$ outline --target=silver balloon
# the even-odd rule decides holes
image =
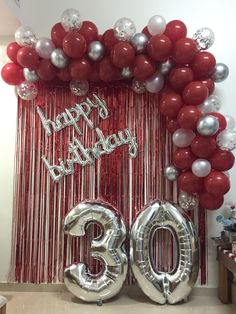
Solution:
[[[157,70],[158,70],[157,72],[162,74],[163,75],[167,75],[169,73],[173,66],[173,64],[168,58],[168,60],[159,64]]]
[[[24,100],[32,100],[36,98],[38,94],[38,90],[36,85],[33,83],[25,81],[20,84],[16,86],[16,90],[19,97]]]
[[[92,41],[88,46],[88,55],[91,60],[96,61],[100,60],[104,55],[105,51],[104,47],[101,42],[97,41]]]
[[[204,136],[211,136],[215,134],[216,134],[219,129],[219,122],[217,118],[211,115],[205,115],[198,120],[197,125],[197,129],[198,133]]]
[[[168,179],[166,180],[173,181],[177,180],[177,179],[179,175],[179,170],[173,165],[167,165],[164,170],[164,176]]]
[[[162,74],[160,73],[156,73],[150,77],[146,82],[145,84],[147,91],[149,91],[151,93],[158,93],[163,88],[164,84],[164,78]]]
[[[34,32],[30,27],[26,26],[21,26],[16,30],[15,35],[15,40],[20,46],[24,46],[28,45],[34,47],[37,41],[36,36]]]
[[[211,75],[211,79],[216,83],[224,81],[228,76],[229,74],[229,70],[228,66],[223,63],[217,63]]]
[[[191,210],[197,208],[197,207],[199,203],[198,199],[196,195],[190,195],[187,193],[183,191],[180,191],[178,198],[178,203],[181,208],[185,210]]]
[[[89,85],[88,81],[81,81],[73,80],[71,81],[70,82],[70,88],[71,92],[75,95],[80,96],[86,95],[89,89]]]
[[[236,130],[226,129],[219,133],[219,134],[217,137],[217,143],[219,147],[223,150],[233,151],[236,147]]]
[[[163,202],[155,201],[150,204],[139,214],[134,223],[131,230],[131,234],[130,245],[131,249],[130,253],[131,265],[134,275],[144,293],[153,301],[161,304],[168,303],[173,304],[187,298],[191,291],[198,277],[199,263],[199,254],[198,239],[194,225],[186,213],[181,208],[176,205],[166,201]],[[156,270],[153,266],[150,250],[150,242],[154,233],[157,229],[166,229],[170,231],[177,245],[178,250],[176,267],[170,272],[161,272]]]
[[[137,80],[135,79],[133,79],[132,84],[132,89],[135,93],[140,94],[144,93],[146,90],[145,83]]]
[[[126,79],[132,78],[133,77],[133,73],[131,68],[127,67],[125,68],[123,68],[121,72],[121,76]]]
[[[146,49],[148,41],[148,40],[147,36],[143,33],[137,33],[132,37],[131,42],[135,50],[136,54],[138,54],[143,53]]]
[[[84,236],[89,223],[96,222],[103,228],[102,236],[92,240],[91,247],[91,255],[96,259],[100,260],[103,264],[103,271],[98,275],[96,277],[91,274],[87,266],[82,263],[72,265],[66,268],[64,274],[65,285],[72,294],[86,302],[96,302],[106,300],[115,296],[120,290],[126,278],[127,270],[127,257],[125,253],[124,244],[126,236],[126,229],[122,218],[114,210],[110,205],[99,202],[87,201],[79,204],[69,212],[65,219],[64,225],[64,229],[66,233],[72,236]]]
[[[128,19],[130,18],[121,18],[115,23],[114,28],[114,33],[117,39],[123,41],[130,41],[136,32],[136,28],[132,20]]]
[[[24,77],[26,81],[33,83],[37,82],[39,80],[39,76],[37,74],[36,70],[31,70],[27,68],[24,68],[23,71]]]
[[[82,22],[80,14],[76,9],[68,9],[64,11],[61,16],[61,23],[64,29],[67,31],[77,30],[81,28]]]
[[[51,55],[51,54],[55,48],[55,46],[51,39],[45,38],[41,38],[37,40],[35,47],[35,49],[37,53],[41,58],[46,59],[50,59]]]
[[[58,68],[62,69],[66,67],[68,67],[67,66],[69,62],[69,58],[65,55],[64,51],[60,48],[54,49],[51,55],[51,58],[50,58],[53,65]]]
[[[199,50],[204,50],[208,49],[213,45],[215,38],[214,32],[209,28],[207,27],[201,27],[203,28],[198,29],[193,36],[193,40],[195,41]]]

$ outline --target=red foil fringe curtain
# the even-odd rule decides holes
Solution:
[[[80,261],[87,263],[94,273],[98,273],[101,265],[89,255],[91,239],[98,234],[99,230],[97,226],[90,227],[84,238],[72,238],[63,234],[63,220],[67,213],[82,200],[89,199],[101,199],[112,204],[120,211],[129,230],[135,217],[142,207],[155,199],[166,199],[176,201],[176,188],[173,184],[166,181],[163,176],[163,168],[169,162],[172,151],[172,145],[171,140],[166,131],[164,119],[160,116],[158,106],[158,95],[146,94],[137,95],[128,86],[122,85],[95,86],[91,87],[88,97],[93,101],[93,93],[98,95],[107,102],[109,117],[105,120],[100,119],[96,109],[93,109],[90,117],[96,127],[100,128],[106,137],[128,127],[135,136],[138,143],[138,156],[134,159],[129,158],[127,145],[117,148],[109,155],[104,155],[93,164],[83,167],[76,165],[74,174],[64,177],[57,183],[53,182],[41,158],[45,155],[51,164],[58,164],[58,158],[65,160],[69,158],[68,145],[74,135],[82,142],[86,148],[93,146],[97,139],[94,130],[90,129],[84,121],[80,120],[78,124],[83,131],[83,135],[79,136],[72,126],[47,136],[37,112],[38,105],[42,108],[47,118],[55,121],[56,116],[77,103],[83,101],[86,97],[76,97],[65,87],[40,87],[39,98],[31,103],[19,99],[15,165],[12,258],[11,280],[22,283],[41,283],[62,282],[64,268],[71,263]],[[154,263],[159,270],[168,271],[172,269],[174,261],[172,237],[169,232],[159,231],[158,237],[152,241]],[[205,253],[202,257],[202,278],[205,278]],[[131,271],[127,277],[129,284],[133,282]]]

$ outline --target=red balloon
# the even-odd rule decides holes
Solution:
[[[180,128],[179,124],[178,124],[177,120],[173,119],[171,119],[167,118],[166,127],[168,131],[172,134],[178,129]]]
[[[151,37],[148,43],[147,50],[148,55],[152,60],[157,61],[163,61],[167,59],[170,55],[171,54],[172,44],[170,40],[166,35],[162,34],[163,35],[156,35]]]
[[[107,32],[106,30],[102,36],[102,42],[106,50],[110,51],[115,44],[119,42],[117,38],[115,37],[114,30],[112,29],[108,29]]]
[[[217,147],[215,139],[212,137],[207,137],[201,136],[199,135],[194,138],[191,144],[191,149],[195,156],[202,158],[207,158],[213,155]]]
[[[63,49],[66,55],[67,55],[72,58],[82,58],[86,52],[87,46],[85,38],[79,33],[75,31],[71,31],[73,32],[69,32],[64,38],[63,43]]]
[[[12,60],[15,63],[17,63],[17,54],[18,50],[22,47],[15,42],[13,42],[11,43],[7,46],[7,55],[11,61]]]
[[[195,56],[193,62],[191,66],[194,73],[195,78],[199,79],[203,79],[208,78],[211,72],[213,71],[216,64],[216,62],[215,58],[211,53],[207,52],[198,52]]]
[[[63,27],[61,23],[58,23],[54,25],[51,31],[51,38],[56,47],[62,48],[63,42],[63,40],[67,33]]]
[[[62,81],[66,82],[71,80],[71,76],[69,70],[69,69],[67,66],[66,68],[60,69],[58,69],[57,73],[57,77]]]
[[[183,98],[186,104],[193,105],[200,105],[208,96],[208,90],[206,86],[200,82],[198,81],[193,81],[186,86],[183,91]]]
[[[84,21],[82,24],[81,28],[79,29],[79,33],[83,36],[88,44],[92,41],[96,41],[98,38],[98,30],[95,24],[90,21]]]
[[[89,76],[92,71],[92,66],[91,62],[87,59],[85,58],[83,58],[78,60],[78,59],[71,61],[70,65],[69,66],[69,71],[72,79],[81,81],[82,80],[87,80]]]
[[[113,46],[111,53],[111,57],[113,64],[117,67],[122,68],[130,66],[133,62],[135,57],[135,52],[133,47],[127,42],[119,42]]]
[[[221,195],[225,194],[229,191],[230,187],[230,182],[228,177],[222,172],[213,170],[208,176],[204,178],[204,185],[207,192],[214,195]]]
[[[188,38],[182,38],[177,41],[176,42],[173,49],[173,58],[176,64],[181,65],[185,65],[190,63],[193,61],[194,57],[198,50],[196,44],[192,39]]]
[[[113,64],[110,58],[108,57],[104,57],[99,63],[99,76],[102,81],[107,82],[112,81],[117,79],[119,75],[119,69],[116,68]]]
[[[34,48],[27,46],[25,46],[18,50],[17,57],[17,62],[23,67],[31,69],[35,69],[38,66],[39,62],[39,57]]]
[[[224,196],[222,195],[213,195],[208,193],[204,193],[199,196],[199,201],[202,207],[209,210],[214,210],[219,208],[223,205],[224,201]]]
[[[195,106],[188,105],[190,106],[185,106],[182,108],[180,110],[178,114],[177,120],[181,128],[195,130],[196,128],[197,123],[199,119],[202,115],[201,111]]]
[[[180,189],[188,193],[188,194],[199,193],[203,190],[203,179],[194,175],[191,171],[187,171],[182,173],[181,173],[178,179],[178,185],[179,189]]]
[[[166,26],[166,28],[164,34],[174,43],[178,40],[184,37],[186,37],[187,33],[187,29],[185,24],[182,21],[178,20],[171,20]]]
[[[232,168],[234,164],[235,160],[235,158],[231,151],[222,150],[219,148],[216,149],[216,150],[209,160],[213,169],[221,171],[226,171]]]
[[[23,69],[18,65],[14,63],[8,63],[4,65],[1,71],[1,74],[2,78],[7,84],[12,85],[17,85],[24,81]]]
[[[147,79],[154,74],[156,70],[156,66],[154,62],[146,56],[141,54],[137,56],[136,57],[134,61],[133,73],[135,78],[138,80],[143,81]]]
[[[149,31],[147,26],[145,26],[142,31],[142,33],[144,33],[147,37],[149,40],[152,36]]]
[[[164,115],[170,118],[174,118],[177,116],[179,111],[183,105],[183,103],[182,99],[180,95],[176,93],[169,93],[167,94],[161,98],[160,105],[160,112]]]
[[[190,148],[178,148],[174,151],[173,156],[173,162],[176,167],[183,170],[188,169],[189,169],[192,167],[192,163],[196,160],[196,158],[193,154]]]
[[[222,131],[226,128],[227,124],[227,122],[224,116],[218,112],[212,112],[208,114],[216,117],[219,123],[219,128],[216,134],[214,135],[216,136]]]
[[[53,66],[50,60],[42,59],[39,64],[37,68],[37,73],[40,78],[45,81],[50,81],[54,79],[57,73],[57,68]]]
[[[203,80],[200,80],[201,83],[205,85],[208,89],[209,94],[210,96],[213,92],[215,88],[215,84],[213,80],[211,79],[207,79]]]
[[[178,91],[179,91],[183,90],[186,85],[193,81],[194,76],[192,71],[191,68],[187,67],[179,67],[172,69],[169,75],[169,81],[172,87]]]
[[[100,81],[99,72],[99,67],[98,63],[94,63],[93,66],[92,71],[89,76],[89,81],[94,82],[98,82]]]

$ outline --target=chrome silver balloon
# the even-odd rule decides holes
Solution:
[[[97,238],[92,240],[91,247],[91,253],[94,258],[100,260],[103,264],[103,272],[96,276],[96,277],[92,275],[86,265],[82,263],[72,265],[66,268],[64,274],[65,285],[72,294],[84,301],[89,302],[96,302],[106,300],[116,295],[120,290],[126,278],[127,270],[127,257],[123,246],[126,236],[126,229],[123,220],[119,215],[110,205],[97,201],[86,201],[79,204],[69,212],[65,219],[64,226],[64,231],[71,236],[84,236],[86,231],[86,226],[93,221],[99,223],[103,230],[102,235]]]
[[[196,43],[199,50],[204,50],[208,49],[213,45],[215,38],[214,32],[209,28],[207,27],[202,27],[195,32],[193,36],[193,39]]]
[[[194,225],[186,213],[178,206],[169,202],[154,201],[145,208],[138,216],[133,224],[131,232],[130,245],[131,249],[130,254],[131,264],[134,275],[140,287],[147,296],[153,301],[161,304],[168,303],[173,304],[187,298],[191,291],[198,277],[199,263],[199,252],[198,239]],[[166,229],[170,231],[177,245],[178,250],[176,267],[170,273],[158,271],[154,269],[150,252],[150,241],[154,232],[159,229]]]
[[[52,53],[50,58],[53,65],[58,68],[62,69],[66,67],[68,67],[67,66],[69,62],[69,58],[65,55],[64,51],[60,48],[56,48]]]
[[[127,67],[125,69],[124,67],[121,71],[121,76],[124,78],[128,79],[133,77],[133,73],[131,68]]]
[[[215,134],[216,134],[219,129],[219,123],[218,119],[214,116],[210,115],[205,115],[198,120],[197,125],[197,129],[198,133],[204,136],[211,136]]]
[[[197,207],[199,203],[198,199],[196,195],[190,195],[187,193],[183,191],[180,191],[178,197],[178,203],[181,208],[185,210],[191,210],[197,208]]]
[[[91,60],[96,61],[100,60],[104,56],[105,50],[105,49],[101,42],[99,41],[92,41],[88,46],[88,56]]]
[[[24,77],[26,81],[33,83],[37,82],[39,80],[39,76],[37,74],[36,70],[31,70],[27,68],[24,68],[23,71]]]
[[[143,53],[146,49],[148,41],[148,40],[147,36],[143,33],[137,33],[132,37],[131,41],[131,45],[132,44],[135,50],[136,54],[138,54]]]
[[[168,59],[167,61],[163,62],[158,65],[157,72],[162,74],[163,75],[167,75],[169,73],[173,66],[173,63]]]
[[[173,165],[167,165],[164,170],[164,176],[168,179],[166,180],[173,181],[177,180],[177,179],[179,175],[179,170]]]
[[[211,75],[212,80],[217,83],[220,82],[224,81],[228,76],[229,74],[229,69],[227,65],[223,63],[217,63]]]

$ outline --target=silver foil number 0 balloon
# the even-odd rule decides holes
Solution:
[[[144,293],[152,300],[158,303],[163,304],[167,302],[173,304],[187,298],[193,287],[197,279],[199,267],[199,256],[198,239],[193,224],[187,215],[178,207],[168,202],[162,202],[156,201],[149,205],[141,212],[132,226],[130,244],[131,249],[130,254],[131,264],[134,275]],[[157,229],[166,229],[170,231],[176,242],[178,250],[176,267],[170,272],[161,272],[154,268],[151,257],[150,246],[150,242],[154,233]]]
[[[123,248],[123,244],[126,237],[126,229],[124,223],[118,213],[114,212],[113,208],[109,205],[98,202],[88,202],[79,203],[75,208],[74,207],[65,218],[64,227],[65,232],[72,236],[84,236],[86,227],[89,223],[96,222],[102,227],[103,231],[101,236],[93,240],[91,244],[91,253],[94,258],[100,260],[104,265],[102,273],[96,276],[92,275],[86,265],[81,263],[72,265],[65,269],[64,276],[65,284],[70,292],[77,297],[87,302],[95,302],[108,299],[116,295],[121,289],[126,277],[127,271],[127,257]]]

